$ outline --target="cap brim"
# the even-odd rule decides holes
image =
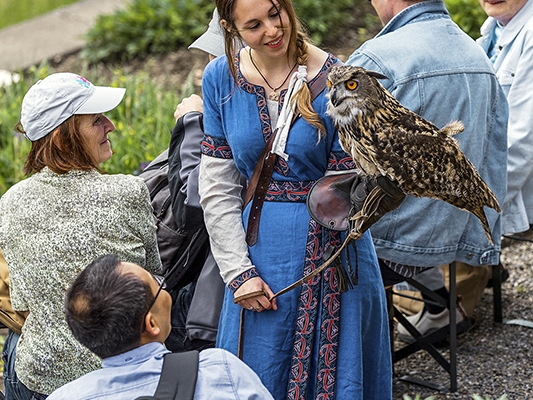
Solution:
[[[95,114],[104,113],[113,109],[119,105],[125,94],[126,88],[121,88],[107,87],[95,86],[95,92],[79,109],[75,111],[75,114]]]
[[[213,33],[209,31],[206,31],[196,40],[188,47],[190,49],[195,48],[203,51],[216,57],[219,57],[225,54],[225,46],[224,39],[222,36]]]

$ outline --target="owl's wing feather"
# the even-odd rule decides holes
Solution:
[[[495,197],[472,164],[461,150],[456,140],[450,136],[444,135],[414,135],[407,131],[401,126],[395,126],[391,125],[375,135],[373,146],[376,150],[374,161],[381,165],[381,171],[387,171],[388,177],[396,181],[405,193],[418,197],[429,197],[441,199],[464,209],[468,208],[469,199],[475,198],[479,199],[483,193],[487,193],[482,203],[498,210],[499,206]]]

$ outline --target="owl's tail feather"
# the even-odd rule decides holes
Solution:
[[[471,212],[479,218],[485,233],[491,245],[494,245],[493,238],[492,240],[492,235],[488,221],[484,212],[483,207],[479,207],[473,210]]]
[[[496,197],[487,185],[487,189],[489,193],[489,200],[486,205],[489,207],[494,208],[492,209],[496,210],[499,214],[501,211],[498,201]]]
[[[477,182],[473,187],[478,187],[477,192],[482,194],[482,199],[483,205],[492,208],[497,212],[500,213],[501,211],[498,200],[493,192],[490,188],[477,172],[476,174]]]
[[[464,124],[460,121],[451,121],[442,128],[439,131],[447,135],[452,136],[464,131]]]

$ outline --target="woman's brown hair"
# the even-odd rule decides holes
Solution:
[[[24,166],[23,172],[27,175],[41,171],[44,167],[48,167],[52,171],[59,174],[65,174],[74,169],[87,171],[98,167],[97,163],[88,152],[85,145],[85,140],[80,131],[80,120],[85,116],[79,115],[74,115],[66,120],[49,134],[37,141],[33,141]],[[20,121],[15,128],[20,133],[25,134]]]
[[[270,0],[273,6],[277,9],[281,8],[287,13],[290,23],[289,48],[287,55],[288,59],[293,51],[298,65],[307,65],[308,57],[308,43],[310,43],[310,39],[304,31],[301,23],[297,16],[291,0],[277,0],[277,4]],[[225,50],[228,61],[229,68],[235,83],[237,82],[237,73],[235,64],[232,59],[238,49],[237,45],[243,42],[241,37],[235,25],[233,16],[236,0],[216,0],[216,4],[220,19],[226,21],[226,29],[223,28],[225,44]],[[325,129],[318,115],[311,106],[311,94],[308,85],[304,84],[300,89],[293,97],[299,112],[306,121],[318,129],[320,136],[324,133]]]

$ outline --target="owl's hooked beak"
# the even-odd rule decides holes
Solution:
[[[344,100],[345,99],[344,97],[338,98],[337,93],[337,91],[334,87],[330,89],[329,93],[329,97],[330,101],[334,107],[338,107]]]

